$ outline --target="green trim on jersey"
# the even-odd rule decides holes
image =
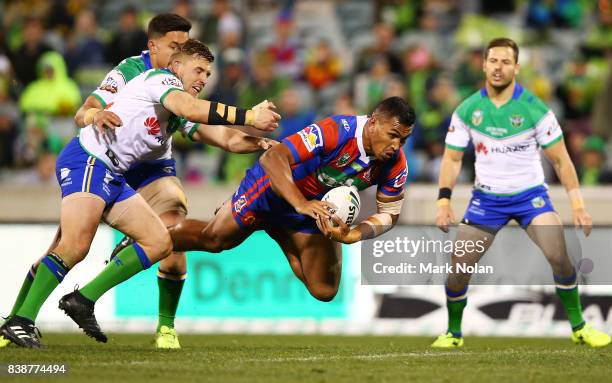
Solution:
[[[462,122],[469,128],[492,139],[499,140],[507,139],[535,128],[545,115],[549,112],[549,108],[538,98],[529,91],[523,87],[520,96],[516,99],[512,98],[507,102],[499,107],[495,106],[487,95],[483,95],[482,90],[477,91],[460,104],[456,111],[457,115]]]
[[[187,134],[187,136],[191,141],[195,141],[195,139],[193,137],[193,136],[197,131],[200,125],[200,123],[196,123]]]
[[[114,68],[122,74],[126,83],[130,81],[135,77],[146,71],[145,63],[140,55],[138,56],[134,56],[124,59]]]
[[[562,139],[563,139],[563,134],[562,134],[547,144],[543,145],[542,144],[542,148],[546,149],[552,146],[558,142]]]
[[[516,195],[530,190],[533,189],[543,186],[545,184],[538,184],[540,185],[531,186],[521,190],[515,192],[509,193],[495,193],[479,188],[477,186],[473,187],[480,192],[490,195],[502,197],[508,197]]]
[[[445,144],[446,147],[454,150],[464,152],[467,147],[460,147],[448,144]]]
[[[93,96],[99,101],[102,106],[103,109],[106,108],[107,104],[103,98],[97,94],[96,95],[95,91],[91,93],[91,96]]]
[[[164,92],[160,98],[160,105],[161,103],[163,107],[163,101],[168,94],[173,91],[179,91],[184,92],[184,90],[183,89],[175,88],[170,88],[165,92]]]
[[[160,68],[158,69],[154,69],[149,72],[146,77],[146,79],[148,79],[156,75],[164,74],[167,75],[171,75],[174,77],[178,78],[174,73],[166,69]]]

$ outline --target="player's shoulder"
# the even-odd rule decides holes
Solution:
[[[532,116],[536,121],[538,120],[551,110],[549,108],[539,97],[537,97],[534,93],[518,84],[516,86],[521,88],[521,94],[516,100],[521,104],[529,111]]]
[[[114,69],[122,74],[126,82],[128,82],[137,76],[145,72],[146,70],[146,66],[141,56],[133,56],[125,59],[120,62]]]
[[[173,72],[166,68],[159,68],[157,69],[152,69],[148,70],[142,74],[145,81],[156,83],[160,83],[164,85],[176,86],[177,87],[182,87],[183,85],[180,79]]]
[[[483,101],[484,97],[482,90],[478,90],[471,95],[465,99],[459,104],[455,110],[456,115],[463,121],[468,121],[474,111],[479,108],[479,107]]]

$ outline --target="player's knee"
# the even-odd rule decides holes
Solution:
[[[62,240],[55,249],[54,252],[58,253],[65,262],[70,265],[74,265],[80,262],[85,258],[88,253],[90,249],[91,243],[87,241],[81,239],[77,239],[72,241]]]
[[[151,235],[147,240],[142,242],[141,246],[145,252],[152,262],[155,262],[159,260],[167,257],[172,251],[172,241],[170,236],[168,232],[164,231],[156,235]]]
[[[325,302],[329,302],[333,300],[337,294],[338,290],[338,286],[322,283],[318,283],[314,284],[308,285],[308,289],[311,295],[318,300]]]

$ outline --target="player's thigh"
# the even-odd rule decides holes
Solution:
[[[153,262],[168,255],[172,248],[170,237],[168,232],[161,220],[139,194],[135,194],[130,197],[114,204],[105,214],[104,219],[111,227],[115,228],[133,239],[142,247]]]
[[[220,251],[230,249],[240,244],[253,233],[252,231],[241,227],[234,218],[232,212],[232,203],[228,200],[220,207],[212,220],[203,231],[203,239],[211,241],[215,249]]]
[[[303,272],[298,249],[296,245],[291,239],[291,238],[284,229],[278,228],[270,228],[266,229],[266,233],[277,243],[283,252],[287,259],[292,270],[298,279],[300,279],[304,283],[306,283]]]
[[[565,264],[570,261],[567,253],[563,227],[560,218],[556,212],[546,212],[535,217],[526,229],[527,233],[531,239],[542,251],[554,268],[556,264]]]
[[[157,179],[138,189],[138,192],[150,206],[155,213],[160,216],[166,225],[170,226],[177,223],[187,215],[187,201],[183,187],[179,179],[174,176],[166,176]]]
[[[305,283],[311,294],[320,300],[327,301],[331,300],[336,294],[339,287],[341,276],[341,265],[342,259],[341,244],[331,240],[320,234],[314,234],[291,231],[287,231],[287,235],[297,252],[301,265]]]
[[[96,232],[106,204],[104,200],[96,195],[84,192],[78,192],[67,195],[62,199],[60,217],[60,223],[61,237],[57,245],[53,250],[71,267],[80,261],[87,253]]]

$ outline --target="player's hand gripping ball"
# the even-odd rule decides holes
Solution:
[[[349,226],[354,222],[358,215],[360,210],[360,199],[357,187],[341,186],[330,190],[323,196],[322,200],[331,203],[337,207],[335,214],[344,222]]]

